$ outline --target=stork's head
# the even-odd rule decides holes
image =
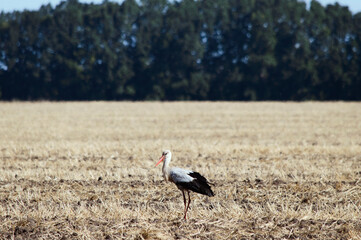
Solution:
[[[164,150],[161,157],[156,165],[156,166],[160,164],[164,159],[171,159],[171,154],[170,150]]]

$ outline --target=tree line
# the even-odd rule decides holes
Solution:
[[[346,7],[337,4],[324,6],[313,0],[308,8],[304,2],[295,0],[177,0],[126,0],[120,3],[105,0],[102,4],[87,4],[72,0],[67,0],[54,7],[46,5],[35,11],[1,12],[0,17],[0,99],[5,100],[206,100],[361,100],[361,13],[353,13]]]

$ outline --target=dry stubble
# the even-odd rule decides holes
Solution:
[[[88,103],[41,103],[0,103],[0,156],[1,160],[0,189],[0,238],[9,239],[43,238],[48,239],[252,239],[361,239],[361,104],[337,102],[327,103],[273,103],[187,103],[183,102],[165,103],[94,102]],[[199,171],[213,183],[216,196],[211,198],[194,194],[188,221],[182,221],[183,204],[181,194],[172,184],[162,182],[161,167],[153,167],[164,149],[171,149],[173,153],[172,165]]]

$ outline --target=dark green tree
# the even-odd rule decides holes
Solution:
[[[304,2],[296,0],[228,0],[183,0],[179,1],[159,0],[126,0],[120,3],[105,0],[102,4],[85,4],[75,0],[65,0],[54,8],[48,4],[35,11],[0,13],[0,99],[38,100],[42,99],[59,100],[251,100],[361,100],[360,90],[361,86],[361,13],[352,14],[349,9],[338,4],[324,6],[313,0],[308,9]]]

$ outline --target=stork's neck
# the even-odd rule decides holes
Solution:
[[[169,164],[171,160],[171,155],[167,155],[164,161],[162,169],[164,179],[167,181],[169,180]]]

